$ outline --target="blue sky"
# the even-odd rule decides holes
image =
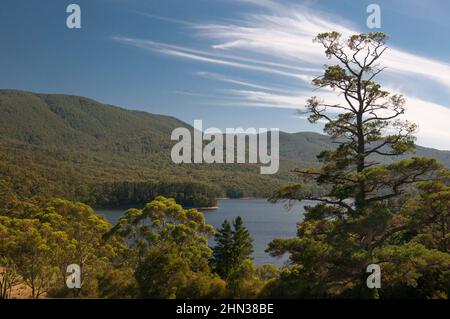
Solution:
[[[319,75],[326,60],[319,45],[311,43],[312,37],[319,32],[335,29],[344,33],[368,32],[366,7],[372,2],[381,6],[382,30],[390,35],[389,50],[383,62],[388,68],[381,79],[382,84],[393,91],[405,94],[408,108],[406,118],[419,124],[418,144],[450,150],[450,42],[447,37],[450,30],[450,2],[446,0],[332,1],[212,0],[172,0],[150,1],[128,0],[53,0],[49,1],[3,0],[0,6],[0,35],[1,39],[0,62],[0,87],[22,89],[38,92],[67,93],[91,97],[101,102],[157,113],[172,115],[192,124],[194,119],[202,119],[205,127],[237,127],[278,128],[289,132],[321,130],[320,126],[311,124],[295,115],[295,111],[302,108],[308,96],[317,95],[309,83],[311,77]],[[79,3],[82,13],[82,29],[70,31],[66,26],[66,6],[71,3]],[[323,93],[324,98],[333,99],[330,93]]]

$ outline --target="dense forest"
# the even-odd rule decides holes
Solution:
[[[169,138],[173,128],[184,127],[192,129],[189,125],[171,117],[130,110],[102,104],[87,98],[67,95],[38,94],[13,90],[0,90],[0,171],[2,196],[15,196],[20,199],[58,197],[84,202],[94,207],[140,205],[153,199],[155,186],[161,194],[176,198],[184,205],[204,206],[206,197],[213,204],[213,197],[269,197],[275,189],[285,183],[297,181],[298,177],[292,171],[296,168],[307,168],[317,164],[316,156],[324,149],[336,147],[328,136],[308,132],[292,134],[280,132],[280,171],[274,175],[259,175],[259,165],[244,164],[191,164],[175,165],[170,159],[170,151],[174,142]],[[450,168],[450,152],[440,151],[418,147],[417,155],[436,158]],[[189,187],[180,186],[192,183],[192,190],[209,190],[205,193],[197,194],[188,191]],[[382,158],[383,162],[393,162],[388,158]],[[202,199],[199,203],[192,202],[195,198]],[[176,187],[178,195],[171,195]],[[164,185],[171,185],[166,189],[160,189]],[[310,183],[311,191],[315,190],[314,185]],[[411,157],[412,153],[403,156]]]
[[[281,135],[282,170],[275,176],[261,176],[254,165],[175,165],[168,160],[170,130],[174,127],[187,125],[173,118],[117,108],[80,97],[38,94],[6,90],[0,93],[0,210],[0,298],[24,297],[181,298],[448,298],[450,294],[450,188],[449,153],[415,147],[415,124],[400,120],[408,103],[403,96],[383,90],[374,78],[384,70],[380,65],[388,37],[382,33],[357,34],[346,38],[336,32],[320,33],[315,39],[333,62],[312,83],[319,88],[328,88],[345,97],[348,105],[331,105],[313,96],[306,105],[311,123],[321,122],[328,137],[313,133]],[[274,238],[266,250],[273,256],[289,255],[289,261],[283,268],[270,265],[256,266],[251,258],[253,241],[241,218],[224,221],[220,229],[214,230],[195,207],[214,205],[216,196],[268,196],[273,201],[309,201],[304,218],[297,223],[297,238]],[[90,206],[130,206],[115,225],[110,225],[103,217],[96,215]],[[80,289],[66,288],[67,265],[76,262],[82,271]],[[382,270],[382,285],[374,288],[367,285],[367,268],[375,264]],[[208,246],[208,239],[215,237],[215,247]]]

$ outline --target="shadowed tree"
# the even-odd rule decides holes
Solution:
[[[216,243],[213,249],[212,262],[213,266],[215,270],[222,278],[226,278],[231,271],[233,267],[233,232],[230,224],[228,220],[224,220],[222,226],[216,233],[214,237]]]
[[[253,241],[247,229],[244,227],[242,218],[239,215],[233,222],[233,228],[227,220],[224,221],[221,229],[219,229],[215,236],[216,245],[213,249],[213,254],[212,263],[215,270],[222,278],[227,278],[242,265],[245,260],[250,259],[253,252]]]
[[[253,252],[253,240],[248,230],[244,227],[242,218],[239,216],[234,220],[233,225],[234,230],[233,233],[233,257],[236,261],[236,263],[241,264],[245,259],[250,259]]]

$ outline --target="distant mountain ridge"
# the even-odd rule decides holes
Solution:
[[[188,124],[174,117],[137,111],[100,103],[88,98],[70,95],[54,94],[41,94],[16,90],[0,90],[0,171],[0,175],[14,187],[23,187],[17,184],[26,180],[28,184],[46,184],[49,193],[62,196],[69,192],[73,198],[80,191],[81,185],[103,182],[162,180],[195,180],[216,186],[224,191],[223,196],[229,190],[237,190],[246,196],[267,196],[278,185],[295,180],[295,176],[291,171],[294,167],[317,165],[316,155],[323,149],[335,147],[327,136],[310,132],[291,133],[280,132],[280,172],[273,176],[264,176],[259,174],[259,166],[231,164],[198,165],[194,164],[176,165],[170,161],[170,151],[174,142],[170,140],[172,129],[179,127],[193,128]],[[442,151],[418,146],[416,155],[435,158],[450,168],[450,151]]]

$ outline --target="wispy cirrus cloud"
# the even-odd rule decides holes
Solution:
[[[314,76],[298,72],[300,71],[311,72],[315,71],[318,69],[296,67],[285,64],[268,62],[263,60],[253,60],[248,58],[230,55],[217,54],[202,50],[188,48],[186,47],[157,42],[146,39],[114,36],[112,39],[117,42],[138,47],[143,49],[178,58],[219,65],[256,71],[273,74],[281,76],[295,78],[306,82],[310,82]]]
[[[296,90],[290,90],[286,88],[285,89],[277,87],[265,85],[257,84],[252,82],[246,81],[229,76],[221,74],[201,71],[202,72],[196,72],[196,75],[213,80],[218,81],[234,84],[238,86],[246,87],[263,90],[265,91],[278,92],[286,94],[289,94]]]
[[[250,52],[258,56],[268,56],[275,57],[282,61],[290,61],[294,63],[308,63],[308,65],[320,65],[328,62],[323,56],[323,48],[311,41],[319,33],[333,30],[341,32],[345,36],[361,32],[349,23],[323,13],[319,13],[305,7],[281,7],[277,5],[276,9],[268,13],[243,15],[242,21],[238,24],[199,24],[193,27],[198,31],[199,36],[210,39],[217,42],[211,46],[218,50],[232,52]],[[420,76],[426,79],[434,81],[447,89],[450,88],[450,63],[410,53],[397,48],[392,47],[384,54],[383,63],[388,68],[387,73],[393,72],[412,77]],[[338,24],[332,21],[341,21]]]
[[[341,99],[334,92],[322,90],[314,93],[309,83],[313,77],[321,74],[322,65],[331,62],[324,57],[323,48],[311,40],[319,33],[335,30],[346,36],[361,32],[352,23],[327,13],[315,11],[306,6],[286,5],[269,0],[234,0],[238,2],[258,6],[263,10],[258,13],[242,14],[240,19],[225,23],[185,23],[179,20],[165,19],[166,21],[180,24],[193,31],[195,36],[206,41],[207,45],[202,49],[157,42],[146,39],[123,37],[113,37],[115,41],[171,57],[195,62],[222,66],[221,73],[198,71],[196,75],[242,88],[225,89],[226,94],[216,105],[232,105],[296,109],[303,108],[308,97],[316,95],[330,103],[340,103]],[[419,143],[450,150],[450,107],[446,102],[436,103],[427,100],[427,94],[417,90],[418,84],[432,81],[438,89],[447,94],[450,87],[450,63],[411,53],[399,48],[391,47],[383,57],[382,64],[387,67],[385,80],[389,85],[389,77],[401,80],[403,88],[420,96],[407,96],[408,109],[405,118],[419,124]],[[262,82],[226,76],[226,68],[241,69],[287,78],[299,80],[288,87],[280,87],[278,80]]]

